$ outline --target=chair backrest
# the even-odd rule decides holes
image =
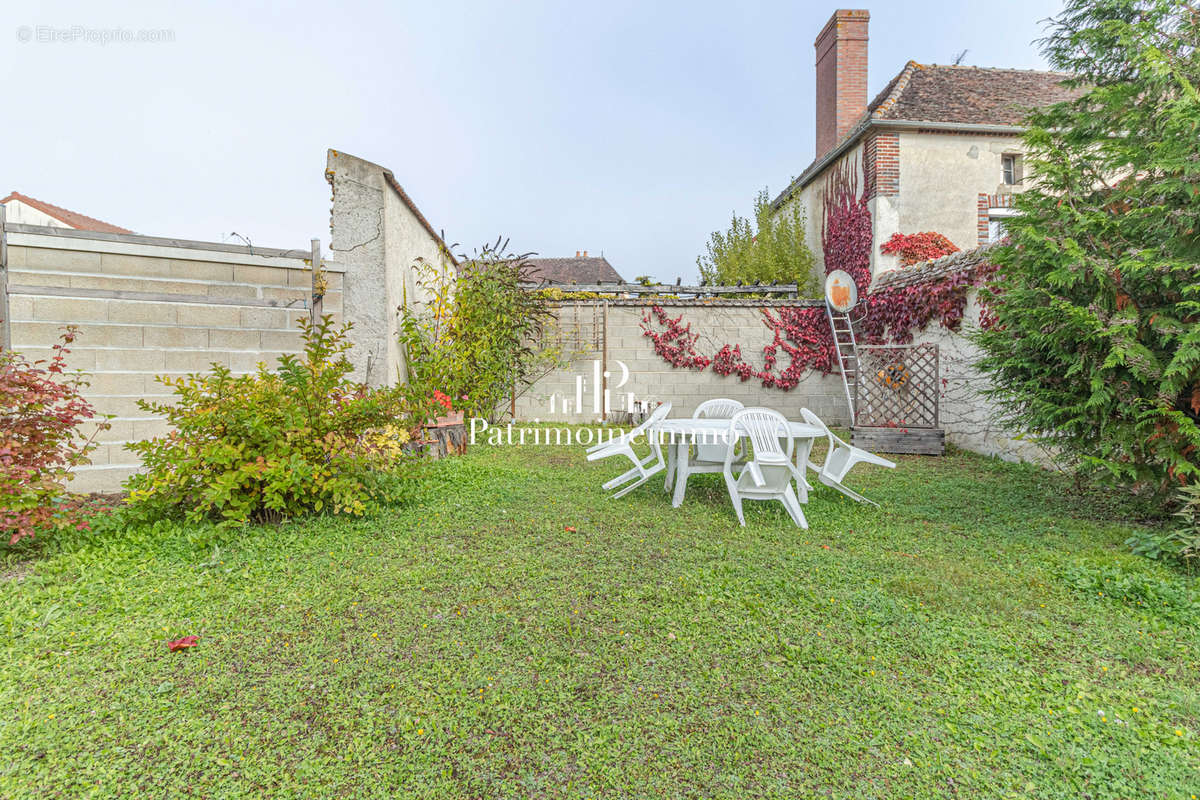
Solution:
[[[830,436],[830,431],[823,421],[807,408],[801,408],[800,412],[805,421],[806,422],[821,429],[823,435]]]
[[[667,417],[671,410],[672,406],[672,402],[663,402],[658,405],[640,424],[625,435],[628,440],[632,440],[644,435],[658,422]]]
[[[780,442],[781,437],[790,442],[790,435],[787,420],[782,414],[771,409],[763,408],[747,408],[735,413],[731,419],[731,426],[749,439],[753,450],[754,461],[780,462],[789,460],[789,453]]]
[[[695,410],[692,418],[728,419],[744,408],[744,404],[738,401],[730,399],[718,398],[704,401]]]
[[[820,429],[823,435],[827,438],[828,448],[823,463],[818,465],[813,461],[810,454],[810,463],[822,473],[826,473],[833,461],[833,456],[838,450],[840,445],[844,448],[845,444],[842,440],[833,434],[825,423],[813,412],[806,408],[801,408],[801,414],[806,422]]]

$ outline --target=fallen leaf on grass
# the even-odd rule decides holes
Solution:
[[[172,652],[188,648],[197,646],[199,636],[194,635],[190,635],[167,643],[168,649]]]

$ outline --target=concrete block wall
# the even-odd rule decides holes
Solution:
[[[595,412],[596,363],[606,365],[610,375],[607,381],[614,411],[608,418],[618,417],[626,410],[627,392],[633,391],[635,400],[673,403],[672,416],[689,416],[702,401],[718,397],[736,399],[748,406],[763,406],[775,409],[792,419],[798,419],[800,407],[807,407],[832,425],[849,425],[849,411],[840,377],[811,372],[792,390],[763,387],[760,380],[718,375],[709,368],[701,371],[673,367],[654,352],[651,340],[643,334],[642,321],[654,301],[610,301],[606,311],[602,301],[575,303],[558,308],[558,333],[580,347],[563,346],[572,357],[569,365],[538,380],[517,399],[516,415],[519,420],[594,422],[601,416]],[[764,322],[762,307],[734,302],[709,301],[675,305],[665,309],[672,317],[680,315],[700,335],[695,348],[701,354],[714,355],[726,344],[740,344],[744,358],[760,366],[762,349],[773,337]],[[575,404],[577,377],[583,377],[583,409],[563,412],[563,398]],[[599,344],[591,332],[592,314],[599,318],[603,329]],[[583,329],[572,338],[572,327]]]
[[[304,251],[261,251],[261,255],[225,245],[73,231],[10,225],[7,236],[13,347],[32,359],[47,358],[64,325],[78,325],[79,333],[68,358],[68,366],[88,372],[90,384],[85,395],[101,414],[113,415],[111,430],[100,432],[91,465],[78,469],[71,488],[76,491],[116,491],[139,464],[124,444],[167,432],[165,421],[138,408],[137,399],[169,401],[171,393],[155,379],[208,370],[216,362],[238,373],[251,372],[260,361],[273,365],[281,354],[299,352],[301,344],[296,321],[308,316],[311,299],[311,265]],[[329,289],[324,300],[324,312],[342,316],[343,273],[339,265],[325,264]]]

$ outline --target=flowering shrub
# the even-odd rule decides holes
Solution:
[[[500,242],[481,248],[472,259],[462,255],[456,268],[446,251],[440,264],[417,262],[420,286],[429,299],[408,304],[402,309],[399,337],[408,368],[409,398],[415,403],[440,391],[461,399],[460,411],[492,419],[510,394],[531,384],[539,370],[558,363],[551,349],[535,347],[549,318],[548,299],[543,293],[527,291],[522,284],[531,278],[532,267],[525,256],[508,254],[506,244]]]
[[[935,259],[959,251],[958,247],[940,233],[932,232],[923,232],[912,234],[896,233],[880,247],[883,254],[895,254],[899,255],[902,266],[909,266],[924,261]]]
[[[77,330],[70,325],[61,336],[49,361],[29,361],[14,351],[0,351],[0,534],[6,535],[10,544],[42,532],[88,527],[80,512],[80,500],[65,497],[65,484],[71,477],[70,468],[87,462],[87,455],[95,447],[94,436],[86,436],[79,430],[82,424],[96,417],[95,410],[79,393],[87,384],[82,374],[66,372],[66,357]],[[97,430],[108,429],[108,422],[97,423]]]
[[[397,483],[387,479],[401,462],[409,435],[401,421],[405,415],[400,393],[393,389],[372,389],[347,379],[352,367],[344,353],[351,347],[345,336],[349,324],[335,329],[328,315],[316,324],[303,319],[304,356],[284,355],[273,372],[261,363],[255,373],[235,377],[227,368],[215,364],[211,373],[158,379],[174,390],[175,404],[139,401],[143,409],[162,416],[175,428],[168,435],[126,445],[141,457],[146,470],[127,481],[131,506],[150,517],[180,514],[190,520],[215,519],[227,524],[275,520],[311,512],[361,514],[372,505],[393,495]]]

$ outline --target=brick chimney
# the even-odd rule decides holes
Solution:
[[[816,53],[816,157],[820,158],[828,153],[866,111],[867,102],[868,28],[870,14],[868,10],[838,9],[832,16],[816,39],[814,45]]]

